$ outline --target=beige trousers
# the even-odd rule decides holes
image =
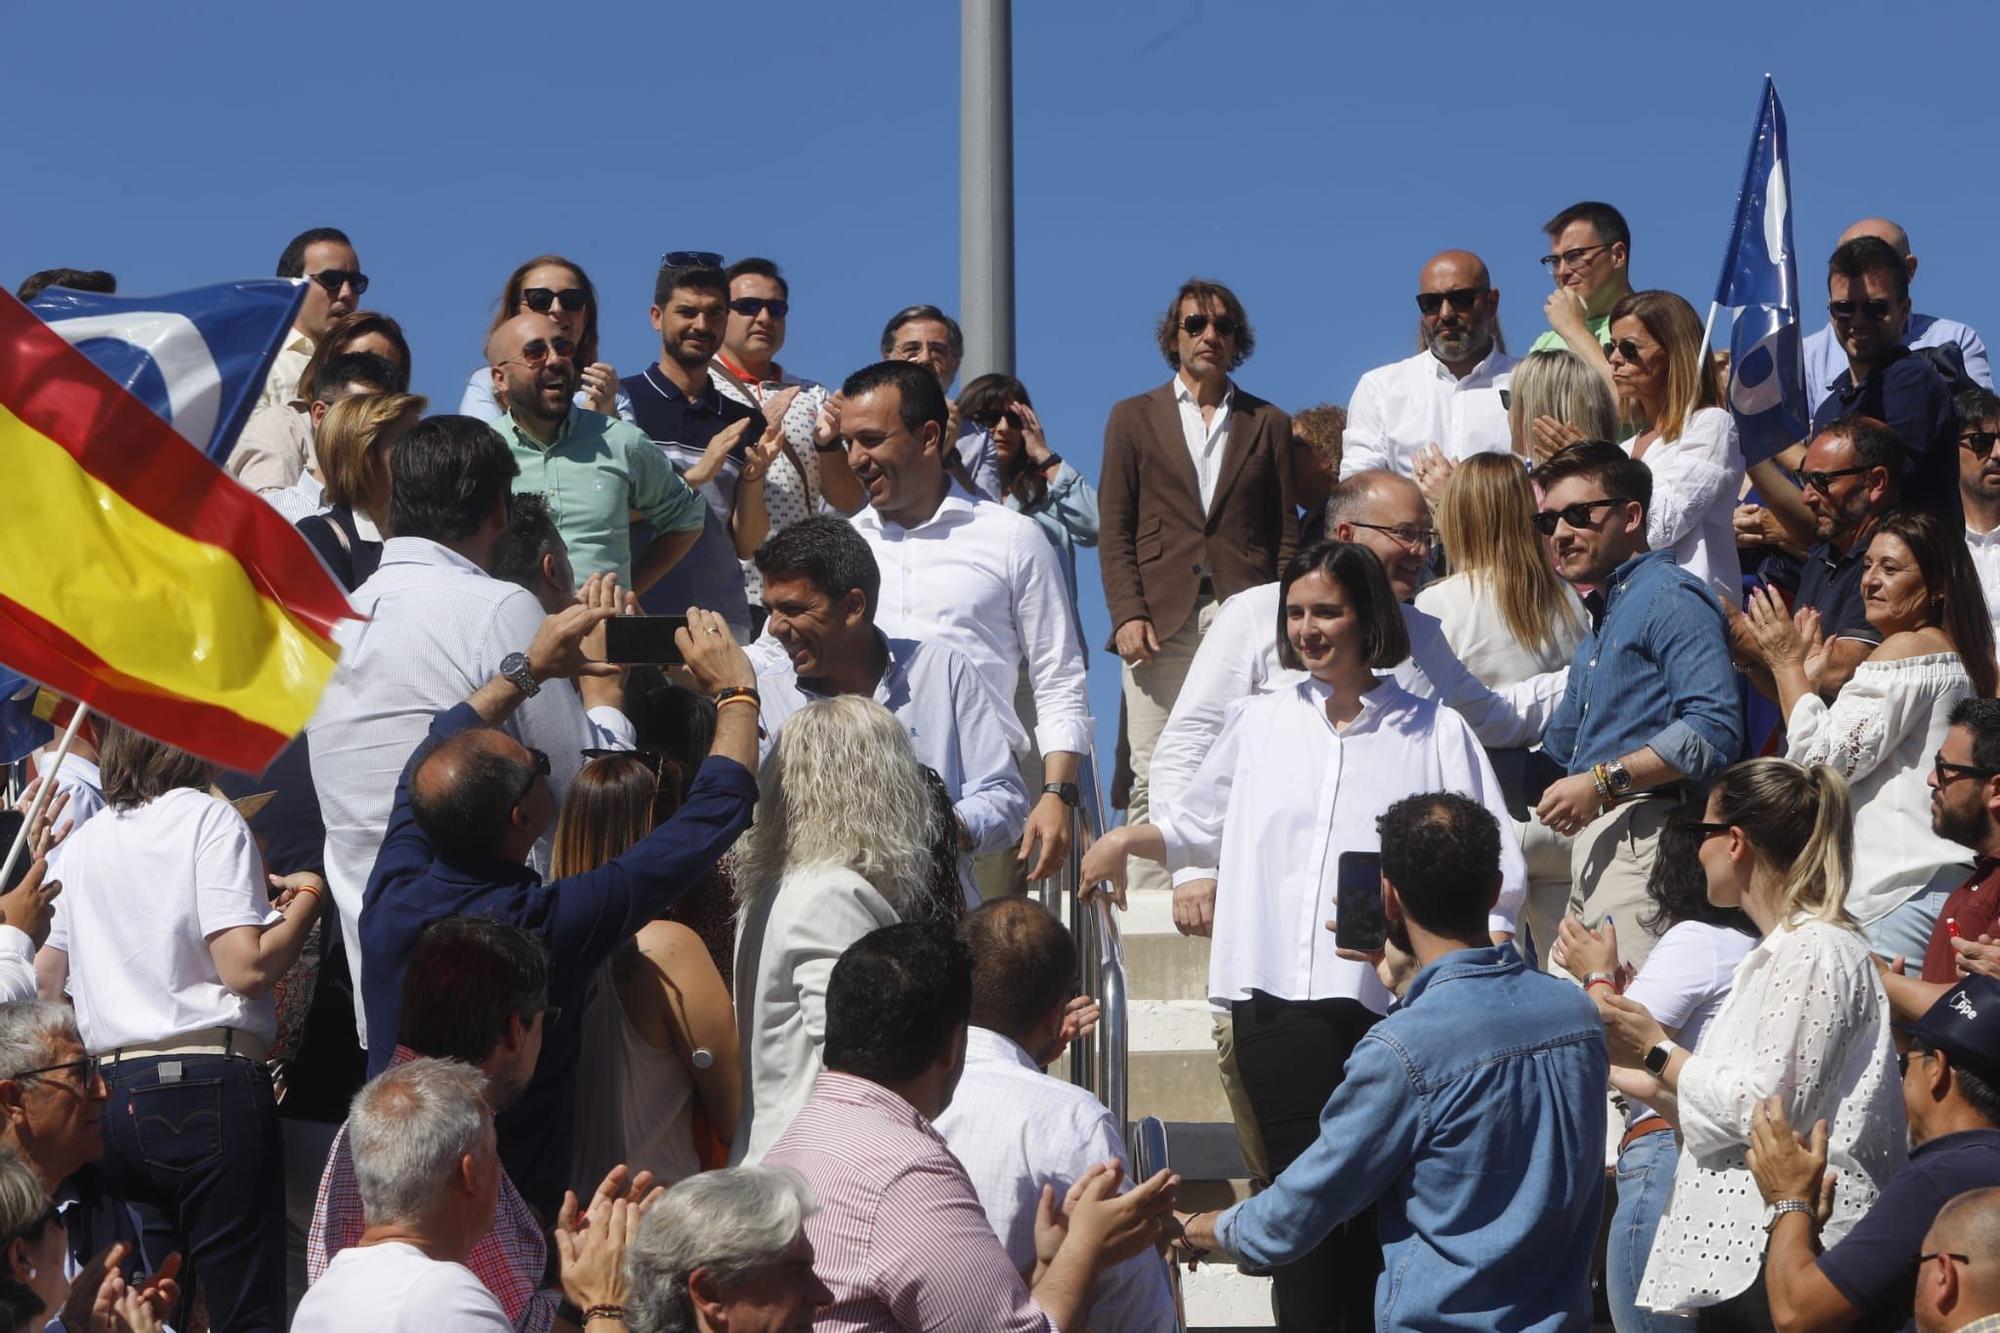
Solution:
[[[1127,816],[1130,825],[1145,822],[1148,817],[1149,773],[1152,755],[1186,677],[1195,654],[1212,621],[1217,603],[1204,595],[1179,631],[1161,643],[1159,652],[1150,662],[1137,666],[1123,664],[1122,674],[1127,736],[1133,780]],[[1153,862],[1134,857],[1128,865],[1128,889],[1171,889],[1171,879],[1165,870]]]
[[[1672,798],[1652,796],[1621,803],[1598,817],[1576,836],[1571,850],[1572,882],[1569,910],[1594,928],[1608,915],[1616,921],[1620,961],[1641,967],[1658,938],[1640,926],[1640,918],[1650,914],[1652,904],[1645,889],[1658,853],[1661,826],[1676,804]]]

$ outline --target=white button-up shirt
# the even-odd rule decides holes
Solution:
[[[287,404],[296,397],[300,378],[316,347],[315,340],[294,327],[287,335],[285,342],[274,358],[256,405],[258,409],[270,406]]]
[[[399,776],[438,711],[463,701],[497,674],[502,657],[527,648],[544,617],[543,608],[526,589],[490,577],[470,561],[433,540],[393,537],[385,543],[379,570],[350,596],[363,620],[346,622],[338,636],[343,655],[307,728],[312,772],[326,829],[325,875],[338,907],[357,997],[362,993],[359,926],[363,897],[388,820]],[[579,695],[568,682],[552,680],[519,707],[502,729],[550,757],[550,781],[557,803],[583,763],[580,751],[588,746],[631,745],[630,725],[616,710],[598,709],[588,718]],[[364,1016],[357,1011],[357,1028],[366,1044]]]
[[[1229,415],[1233,405],[1233,383],[1227,387],[1211,418],[1205,422],[1194,392],[1177,372],[1173,380],[1175,398],[1186,444],[1197,476],[1202,507],[1205,513],[1212,507]]]
[[[1470,726],[1454,712],[1384,679],[1364,695],[1360,713],[1342,732],[1325,714],[1331,686],[1307,676],[1234,706],[1190,787],[1152,817],[1166,844],[1168,869],[1219,865],[1209,984],[1210,1002],[1224,1006],[1257,990],[1284,1000],[1352,998],[1383,1014],[1391,1000],[1370,966],[1338,957],[1327,923],[1333,916],[1340,853],[1380,851],[1377,818],[1394,802],[1409,795],[1449,790],[1485,805],[1504,830],[1512,826],[1496,777]],[[1512,934],[1525,892],[1526,868],[1514,837],[1500,837],[1502,889],[1488,922],[1491,932]]]
[[[2000,525],[1988,532],[1975,532],[1968,523],[1965,535],[1966,544],[1981,585],[1996,641],[2000,644]]]
[[[1093,729],[1085,689],[1085,661],[1070,611],[1062,570],[1053,547],[1031,519],[996,503],[976,500],[955,483],[930,519],[910,529],[886,520],[870,506],[852,520],[875,556],[881,579],[875,624],[887,637],[943,641],[968,657],[998,699],[1011,702],[1025,660],[1037,714],[1036,736],[1042,753],[1088,753]]]
[[[1113,1159],[1129,1167],[1123,1137],[1110,1112],[1088,1091],[1046,1074],[1014,1040],[976,1024],[968,1028],[964,1070],[949,1106],[933,1124],[966,1170],[988,1220],[1017,1269],[1030,1272],[1035,1265],[1034,1223],[1043,1184],[1053,1185],[1059,1200],[1091,1166]],[[1174,1327],[1175,1312],[1161,1259],[1149,1250],[1105,1270],[1095,1286],[1089,1324],[1094,1333],[1152,1333]]]
[[[1509,385],[1515,359],[1495,349],[1461,379],[1426,349],[1404,360],[1370,370],[1361,377],[1349,401],[1347,426],[1342,438],[1341,479],[1365,470],[1386,470],[1412,477],[1417,454],[1428,444],[1435,444],[1454,462],[1481,452],[1508,453],[1512,446],[1507,414],[1498,392]]]

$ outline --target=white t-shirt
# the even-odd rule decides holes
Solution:
[[[432,1259],[407,1243],[387,1242],[344,1249],[335,1256],[319,1281],[308,1289],[291,1324],[292,1333],[334,1333],[363,1328],[391,1333],[511,1333],[511,1327],[493,1294],[463,1264]]]
[[[1699,921],[1683,921],[1671,927],[1658,941],[1623,996],[1646,1006],[1662,1026],[1675,1033],[1674,1042],[1689,1051],[1694,1050],[1705,1027],[1728,995],[1738,965],[1758,942],[1756,937],[1740,930]],[[1629,1104],[1627,1125],[1655,1112],[1635,1101]]]
[[[223,985],[208,947],[209,937],[238,926],[262,924],[270,913],[262,862],[247,824],[229,803],[192,788],[178,788],[131,810],[108,807],[79,828],[62,846],[59,868],[62,885],[48,944],[69,954],[69,988],[84,1045],[92,1055],[214,1027],[232,1027],[268,1043],[276,1038],[276,1011],[270,995],[249,1001]]]

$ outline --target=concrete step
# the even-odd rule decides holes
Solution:
[[[1128,1114],[1135,1120],[1152,1114],[1167,1122],[1204,1121],[1227,1125],[1234,1122],[1217,1072],[1215,1052],[1212,1045],[1201,1051],[1158,1051],[1128,1050]]]
[[[1275,1326],[1271,1305],[1271,1284],[1268,1278],[1246,1276],[1230,1264],[1202,1264],[1191,1273],[1183,1268],[1180,1275],[1183,1308],[1189,1333],[1232,1333],[1236,1330],[1268,1329]]]

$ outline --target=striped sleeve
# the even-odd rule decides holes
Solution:
[[[917,1163],[887,1187],[876,1215],[871,1247],[883,1299],[902,1327],[934,1333],[1059,1333],[1054,1323],[1034,1302],[1024,1279],[1015,1269],[994,1232],[966,1175],[947,1154]]]

